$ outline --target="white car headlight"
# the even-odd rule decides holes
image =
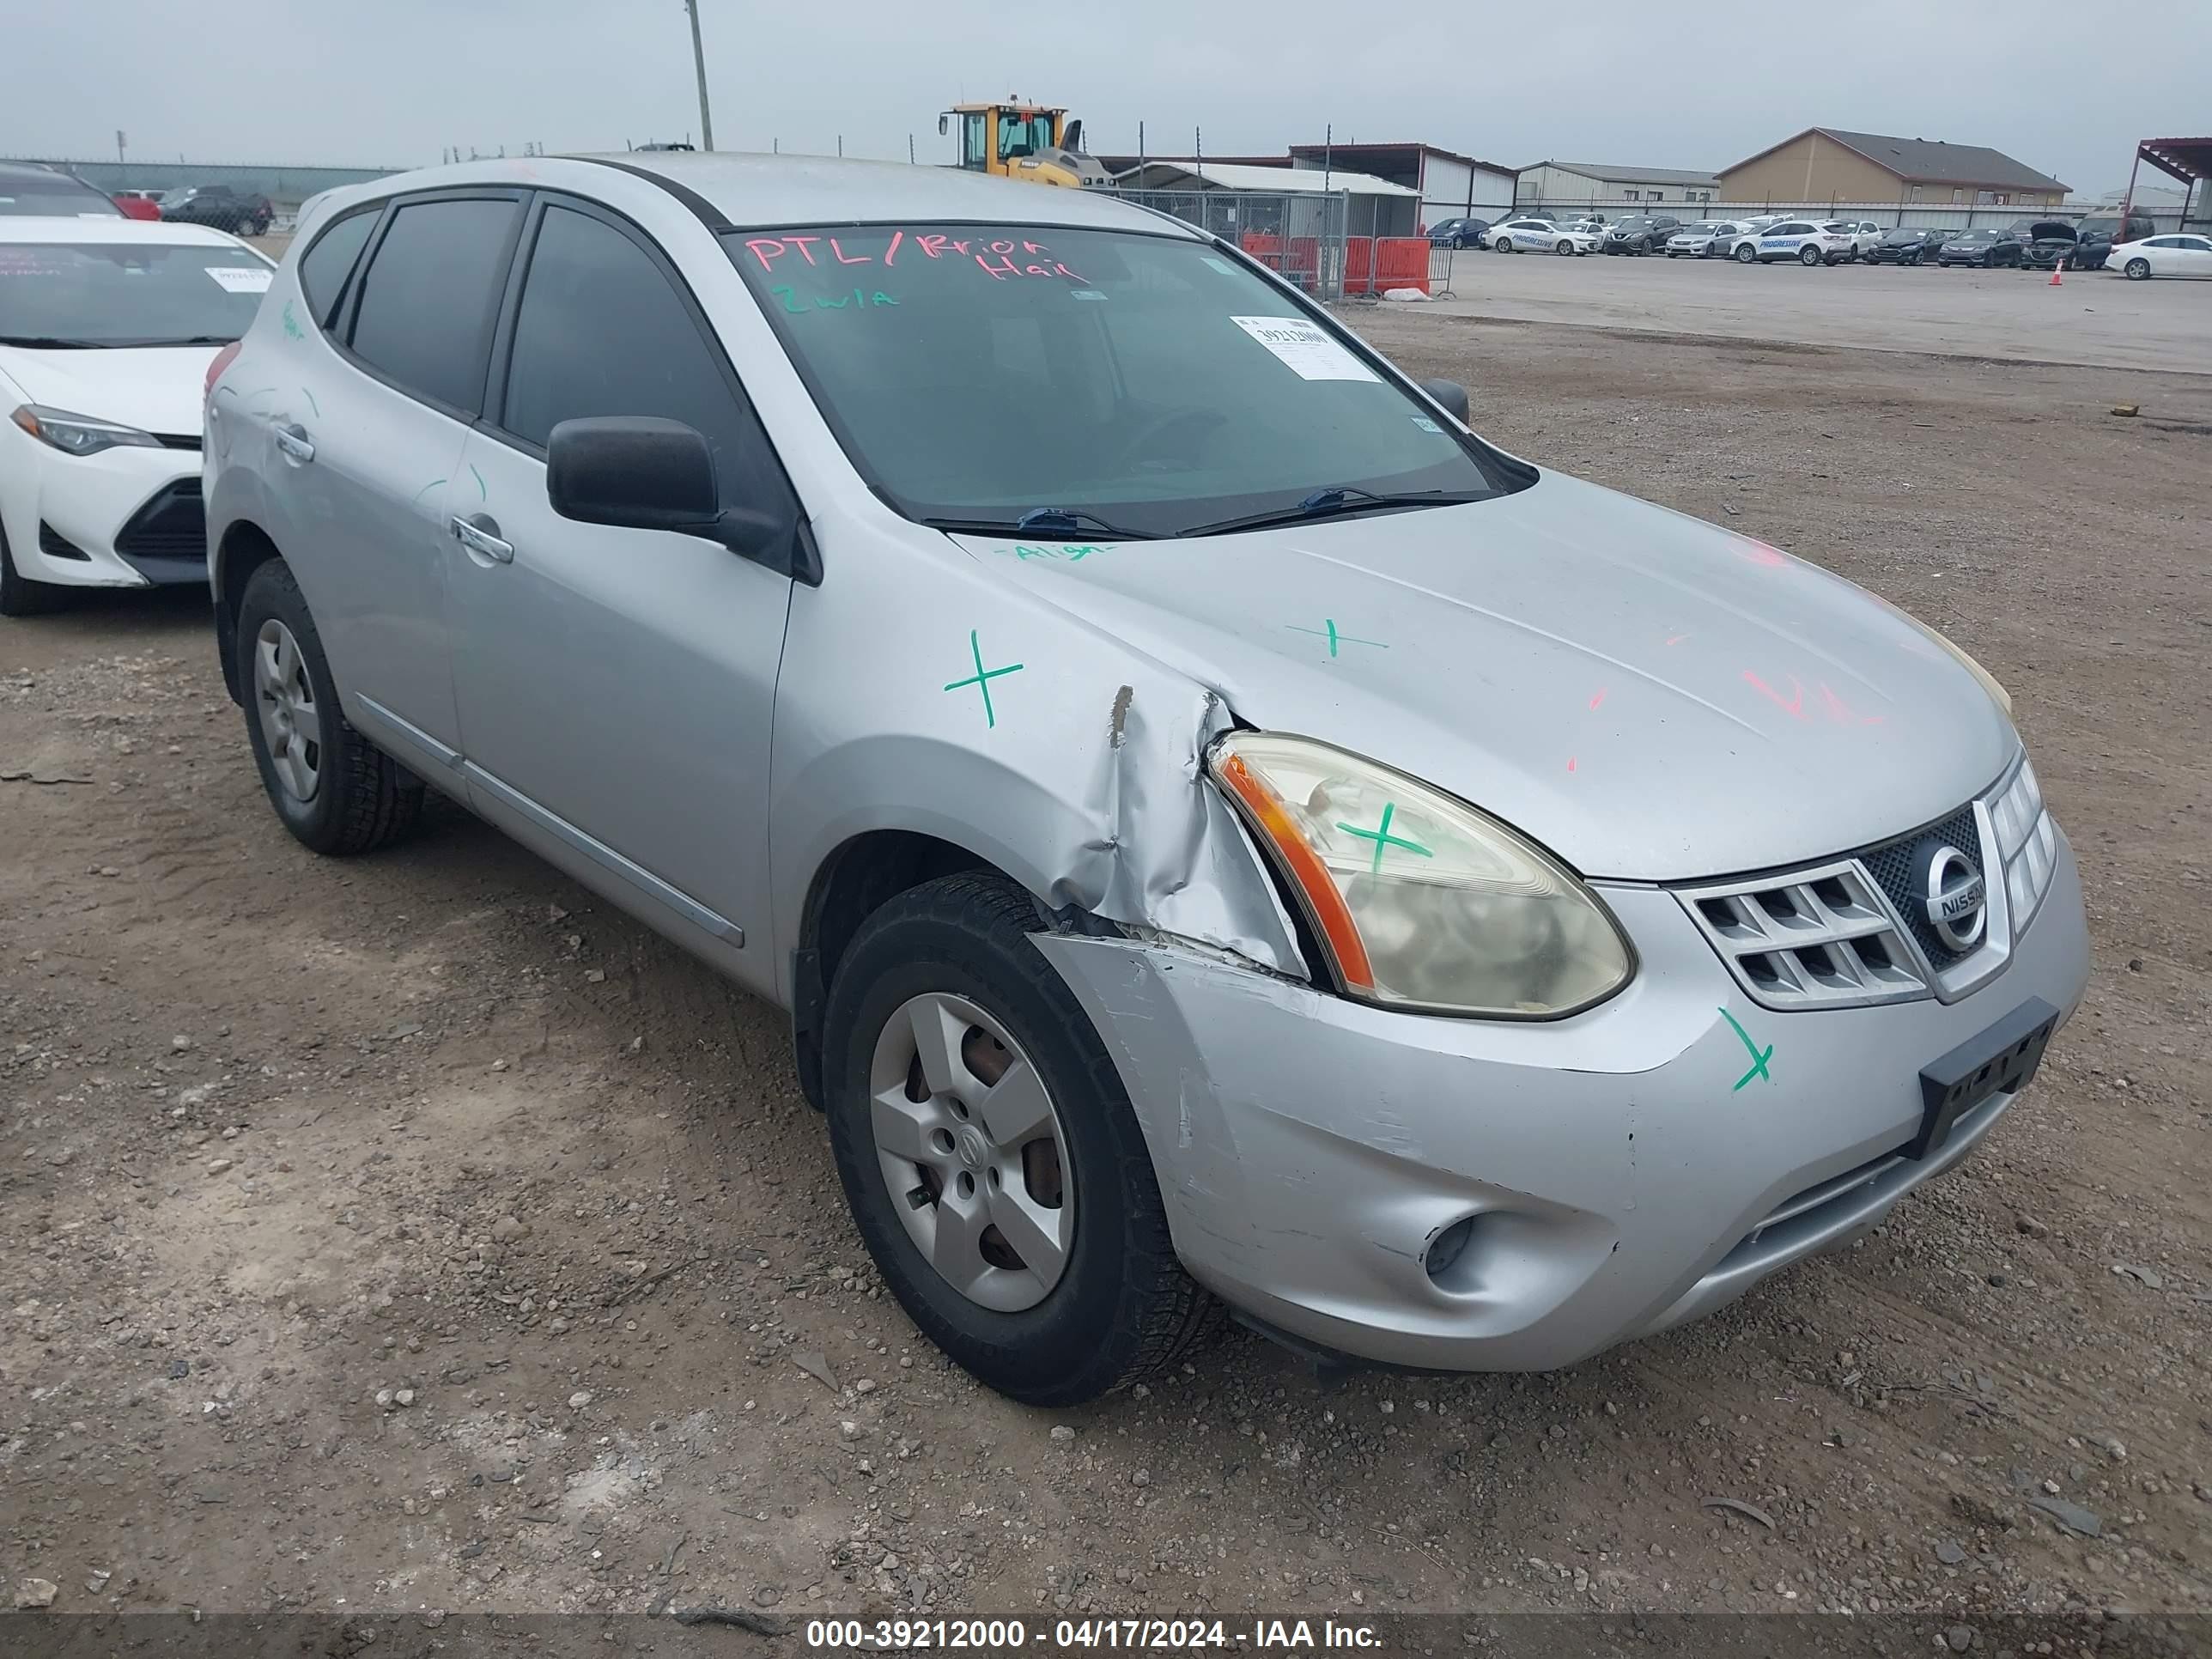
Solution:
[[[85,456],[118,447],[161,447],[160,439],[143,430],[34,404],[27,404],[14,410],[10,418],[24,433],[70,455]]]
[[[2003,872],[2014,933],[2024,930],[2047,892],[2055,872],[2056,828],[2045,806],[2033,764],[2023,757],[2020,769],[1990,807],[1990,817]]]
[[[1634,971],[1630,945],[1601,902],[1570,871],[1508,827],[1451,797],[1380,764],[1307,738],[1232,732],[1213,745],[1208,766],[1297,894],[1348,994],[1387,1006],[1500,1018],[1552,1018],[1586,1008],[1620,990]]]

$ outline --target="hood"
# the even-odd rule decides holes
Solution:
[[[0,372],[21,388],[27,400],[79,415],[131,426],[162,435],[198,435],[201,431],[205,373],[219,347],[181,347],[40,350],[0,346]]]
[[[2018,746],[2008,720],[1965,665],[1917,627],[1848,582],[1737,533],[1557,473],[1497,501],[1213,538],[1112,544],[1079,552],[958,538],[969,554],[1012,583],[1219,693],[1237,720],[1261,729],[1316,737],[1424,779],[1516,825],[1587,876],[1672,881],[1793,865],[1881,842],[1949,813],[1995,781]]]
[[[2028,234],[2031,240],[2036,241],[2054,241],[2071,244],[2078,240],[2077,234],[2072,225],[2061,222],[2039,222],[2030,226]]]

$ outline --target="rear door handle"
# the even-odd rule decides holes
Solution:
[[[278,447],[284,454],[299,462],[305,463],[313,461],[315,454],[315,447],[304,429],[295,423],[275,428],[275,438]]]
[[[479,514],[469,518],[453,516],[450,520],[450,528],[456,540],[471,551],[498,563],[512,563],[514,554],[513,544],[497,536],[498,525],[489,514]]]

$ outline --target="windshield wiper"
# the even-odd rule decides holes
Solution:
[[[1389,494],[1373,492],[1352,485],[1316,489],[1292,507],[1266,511],[1197,526],[1176,533],[1182,536],[1200,536],[1297,522],[1310,519],[1375,510],[1462,504],[1489,499],[1491,492],[1474,494],[1443,490]]]
[[[110,343],[101,341],[53,337],[33,337],[0,336],[0,345],[20,348],[49,349],[106,349]]]
[[[240,337],[234,336],[203,335],[185,337],[136,340],[129,343],[132,348],[191,347],[234,344]]]
[[[1158,533],[1121,526],[1087,511],[1042,507],[1027,510],[1014,520],[965,519],[928,517],[917,520],[925,526],[950,532],[1003,536],[1079,534],[1085,526],[1115,540],[1158,539]]]

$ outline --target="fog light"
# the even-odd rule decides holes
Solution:
[[[1464,1253],[1473,1236],[1475,1217],[1469,1216],[1462,1218],[1438,1234],[1428,1249],[1425,1262],[1426,1272],[1432,1279],[1439,1279],[1455,1266]]]

